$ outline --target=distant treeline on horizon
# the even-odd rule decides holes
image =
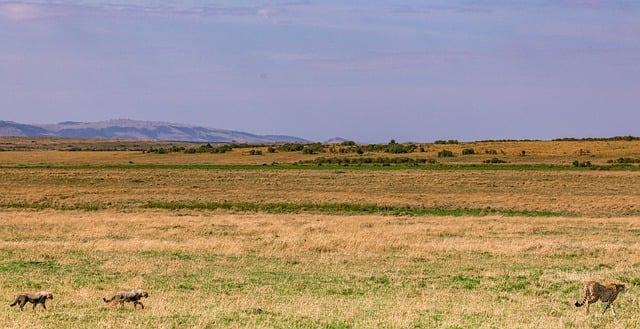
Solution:
[[[640,140],[640,137],[628,135],[628,136],[599,137],[593,137],[577,138],[571,137],[559,138],[551,139],[551,141],[635,141]],[[516,142],[539,141],[546,141],[539,139],[500,139],[496,140],[479,140],[475,142]]]

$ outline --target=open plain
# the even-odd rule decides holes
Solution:
[[[316,153],[269,151],[269,146],[235,148],[225,153],[148,152],[143,149],[176,146],[118,142],[8,138],[0,141],[0,265],[0,328],[62,328],[560,328],[632,328],[639,327],[640,239],[640,142],[636,140],[488,142],[420,145],[421,150],[403,154],[379,152],[343,153],[337,145]],[[615,302],[619,316],[601,315],[602,303],[595,304],[589,317],[572,304],[582,297],[582,283],[589,279],[623,282],[628,288]],[[144,310],[106,305],[101,298],[117,291],[141,287],[149,291]],[[8,306],[20,291],[50,290],[54,295],[46,310],[26,308],[23,312]],[[328,165],[314,160],[336,158],[386,158],[371,165]],[[419,165],[400,165],[386,159],[402,157],[427,159]],[[453,152],[453,157],[437,157],[444,148]],[[461,155],[467,149],[475,149],[473,155]]]

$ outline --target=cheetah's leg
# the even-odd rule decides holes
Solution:
[[[586,310],[585,312],[587,316],[589,313],[589,309],[591,302],[590,304],[590,300],[587,300],[587,302],[585,306],[586,306]]]
[[[616,313],[614,304],[611,304],[611,308],[614,318],[616,315]]]

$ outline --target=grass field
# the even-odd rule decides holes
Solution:
[[[0,328],[89,328],[613,328],[640,327],[636,284],[640,284],[640,176],[634,164],[613,171],[571,167],[572,161],[586,159],[603,167],[610,159],[639,157],[640,142],[510,142],[473,145],[477,149],[502,149],[508,166],[501,170],[479,165],[487,154],[441,159],[438,167],[360,167],[296,165],[299,161],[327,154],[276,153],[250,157],[244,149],[225,154],[152,154],[135,151],[87,151],[73,152],[45,149],[0,152],[0,297],[7,304],[0,309]],[[602,314],[599,302],[588,317],[572,303],[582,297],[582,282],[590,279],[624,282],[628,288],[616,302],[618,318]],[[55,294],[47,310],[22,311],[7,306],[19,291],[49,290]],[[116,291],[138,287],[149,290],[144,309],[110,307],[100,299]],[[427,145],[427,157],[440,146]],[[69,141],[44,141],[69,147]],[[517,153],[526,148],[526,156]]]

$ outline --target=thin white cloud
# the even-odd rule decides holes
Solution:
[[[231,5],[212,3],[167,2],[149,3],[124,3],[109,1],[105,1],[97,4],[94,8],[106,13],[116,13],[134,15],[174,15],[178,16],[183,15],[189,16],[212,17],[253,17],[270,18],[283,12],[286,8],[276,5],[267,5],[249,4]],[[295,6],[294,3],[288,6]]]
[[[14,1],[0,4],[0,19],[19,20],[33,20],[65,15],[72,13],[87,13],[113,15],[168,16],[178,16],[223,17],[250,17],[270,19],[284,12],[287,7],[304,5],[301,3],[288,3],[284,5],[260,5],[256,4],[236,5],[219,4],[203,2],[146,1],[138,2],[114,1],[110,0],[98,1],[70,1],[66,0],[56,1],[49,1],[33,0],[20,2]]]
[[[6,3],[4,4],[0,4],[0,18],[19,21],[30,20],[34,20],[63,15],[62,11],[55,7],[36,4],[20,3]]]

